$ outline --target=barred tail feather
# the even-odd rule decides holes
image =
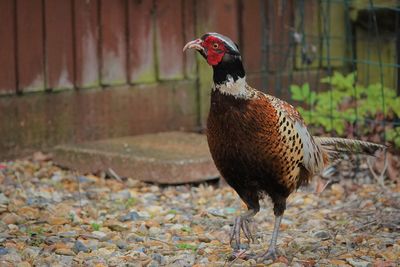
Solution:
[[[363,154],[367,155],[374,156],[375,152],[379,150],[385,150],[387,147],[384,145],[358,140],[348,139],[344,138],[324,137],[314,137],[315,142],[319,144],[327,151],[331,158],[336,158],[338,154],[343,153],[348,153]]]

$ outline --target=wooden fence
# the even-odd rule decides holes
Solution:
[[[262,72],[266,54],[261,50],[263,23],[267,23],[261,16],[260,9],[274,8],[284,24],[276,26],[283,31],[288,31],[291,17],[287,15],[293,5],[292,1],[275,1],[276,5],[268,6],[269,1],[241,0],[83,0],[0,0],[0,158],[13,156],[36,149],[45,149],[59,143],[80,141],[150,132],[181,129],[195,130],[203,123],[207,110],[211,70],[197,61],[194,53],[182,54],[182,47],[188,41],[208,31],[216,31],[229,36],[241,45],[248,70],[255,73],[255,83]],[[279,56],[273,56],[274,61],[280,61]]]
[[[36,149],[46,149],[56,144],[151,132],[182,129],[193,130],[203,127],[208,109],[211,78],[211,69],[203,60],[199,60],[193,52],[181,53],[184,43],[209,31],[219,32],[231,37],[240,46],[249,82],[254,86],[285,98],[290,84],[308,82],[316,85],[325,69],[348,69],[349,49],[353,45],[347,43],[345,17],[350,8],[346,5],[347,1],[335,1],[327,8],[328,1],[312,0],[94,0],[0,0],[0,158],[17,155],[22,151]],[[392,81],[397,77],[394,69],[383,78]],[[388,51],[395,51],[394,42],[385,42]],[[371,1],[355,1],[361,5]],[[326,36],[327,24],[330,32]]]
[[[193,1],[169,0],[165,1],[87,0],[0,0],[1,49],[0,60],[3,64],[0,68],[0,92],[4,94],[91,87],[127,84],[156,82],[157,80],[182,79],[194,70],[194,59],[186,60],[180,50],[185,39],[194,37],[193,16],[189,16],[193,11]]]
[[[199,34],[208,30],[218,31],[228,35],[241,44],[249,71],[260,72],[262,21],[260,17],[260,1],[256,0],[245,1],[229,0],[210,1],[178,0],[20,0],[0,0],[0,9],[0,95],[38,91],[72,89],[127,84],[150,83],[165,80],[178,80],[196,77],[195,57],[191,54],[185,55],[180,51],[184,43]],[[279,23],[274,31],[287,38],[282,32],[289,29],[291,18],[287,9],[292,10],[292,1],[285,1],[286,8],[278,1],[269,7],[266,3],[264,8],[273,8],[285,18],[276,18]],[[274,56],[274,61],[280,61],[279,57]]]

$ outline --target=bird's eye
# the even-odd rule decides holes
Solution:
[[[218,49],[219,45],[218,43],[214,43],[213,46],[214,49]]]

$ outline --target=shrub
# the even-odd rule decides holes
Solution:
[[[360,134],[368,136],[379,134],[380,135],[386,135],[386,140],[391,142],[400,148],[400,125],[395,126],[394,122],[399,121],[400,115],[400,99],[394,90],[385,87],[378,83],[365,86],[356,83],[356,73],[351,73],[346,76],[338,72],[334,72],[333,76],[322,78],[321,83],[330,85],[331,90],[322,91],[317,93],[311,90],[308,82],[300,86],[292,84],[290,88],[292,99],[300,102],[299,112],[301,113],[307,124],[318,127],[322,127],[324,131],[334,133],[341,136],[349,135],[356,125]]]

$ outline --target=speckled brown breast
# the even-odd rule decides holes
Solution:
[[[255,96],[251,99],[240,99],[232,96],[222,95],[217,91],[213,91],[210,112],[207,125],[208,129],[207,133],[210,150],[217,167],[226,180],[238,193],[243,198],[247,191],[253,192],[266,193],[272,197],[287,197],[298,185],[297,177],[300,177],[302,154],[302,144],[298,134],[294,130],[294,124],[286,119],[283,113],[275,109],[271,103],[264,97]]]

